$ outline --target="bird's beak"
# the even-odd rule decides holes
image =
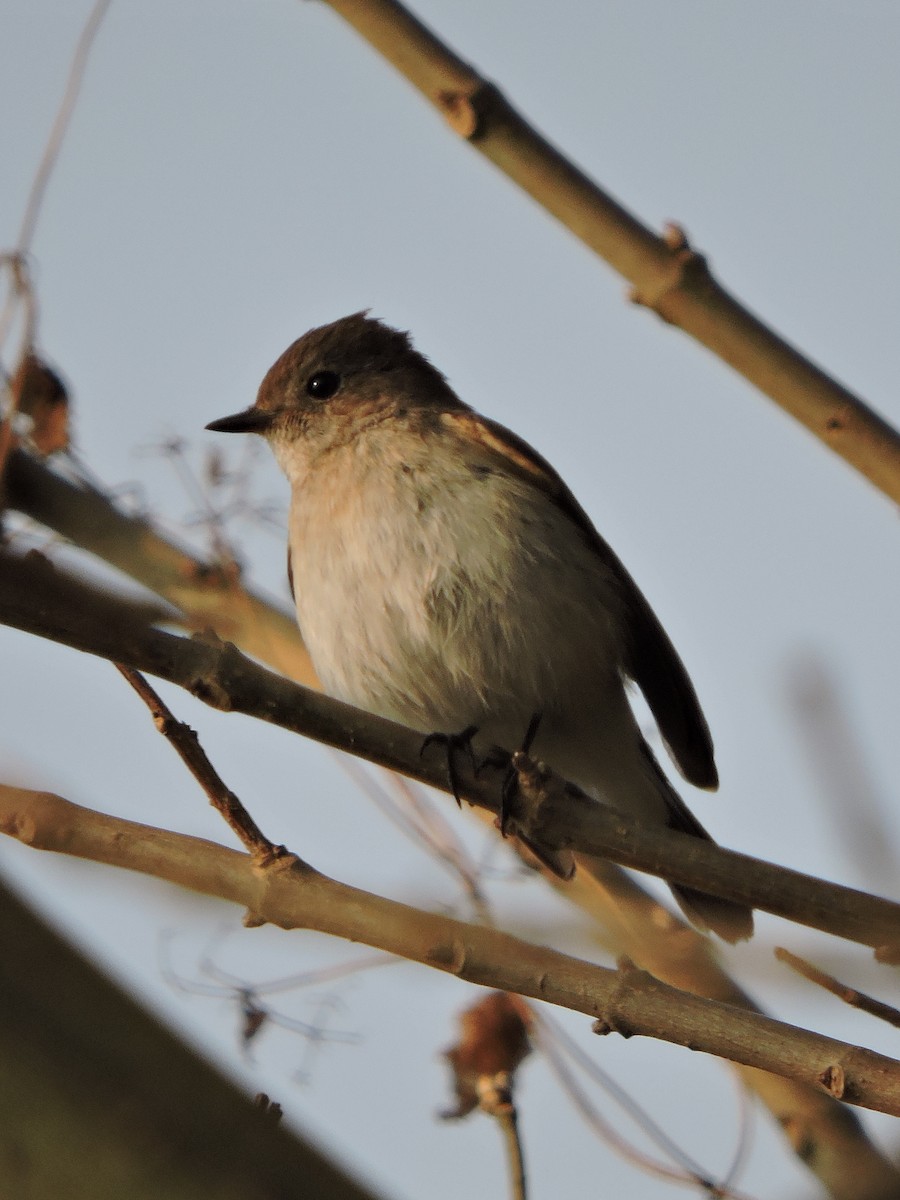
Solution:
[[[220,432],[265,433],[272,425],[275,413],[252,407],[241,412],[215,420],[207,424],[205,428],[212,431]]]

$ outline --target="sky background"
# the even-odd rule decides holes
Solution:
[[[879,493],[710,354],[627,301],[624,283],[470,148],[326,6],[292,1],[113,2],[93,52],[81,97],[33,243],[42,350],[72,384],[78,451],[105,484],[202,549],[195,502],[158,446],[182,438],[194,469],[221,442],[203,424],[249,404],[268,365],[303,330],[365,307],[411,333],[466,401],[529,439],[556,466],[649,597],[690,669],[715,736],[722,787],[717,798],[683,790],[690,805],[724,845],[897,898],[898,513]],[[752,6],[711,0],[642,0],[605,3],[419,0],[415,12],[504,91],[541,131],[652,228],[677,219],[728,289],[895,424],[900,423],[897,115],[900,111],[900,8],[893,0]],[[453,1040],[455,1015],[478,994],[460,983],[406,964],[279,1000],[279,1009],[310,1020],[338,996],[329,1025],[360,1038],[310,1055],[296,1034],[267,1031],[248,1063],[235,1053],[235,1015],[227,1000],[178,995],[160,969],[161,930],[181,973],[193,975],[213,938],[220,964],[259,980],[346,959],[353,950],[315,936],[239,930],[236,912],[150,881],[0,844],[3,873],[249,1087],[275,1095],[294,1119],[392,1198],[504,1194],[500,1137],[484,1117],[449,1127],[434,1120],[450,1090],[438,1052]],[[110,665],[1,629],[0,748],[4,779],[50,789],[98,809],[225,841],[231,839]],[[326,750],[240,717],[216,714],[168,688],[177,715],[195,725],[218,769],[270,834],[344,881],[437,909],[462,903],[454,882],[391,830]],[[3,0],[0,87],[0,247],[12,246],[88,4]],[[713,1174],[728,1164],[737,1136],[737,1090],[720,1064],[658,1043],[591,1038],[586,1020],[563,1017],[567,1028]],[[786,943],[890,1001],[897,979],[860,949],[763,917],[754,943],[726,953],[733,974],[779,1017],[898,1055],[897,1033],[816,993],[771,962],[771,944]],[[593,1141],[539,1059],[524,1067],[519,1100],[534,1197],[568,1194],[589,1179],[640,1200],[672,1194]],[[879,844],[855,848],[860,790],[831,802],[837,774],[810,760],[795,695],[813,668],[832,680],[884,820]],[[533,884],[497,881],[491,892],[509,928],[590,955],[580,920]],[[817,1188],[760,1114],[741,1190],[759,1196],[814,1195]],[[243,519],[232,526],[250,579],[286,604],[283,534]],[[283,509],[287,487],[261,445],[253,463],[252,496]],[[480,826],[445,808],[477,854],[486,842]],[[887,1147],[897,1138],[891,1120],[865,1117]],[[228,443],[232,463],[249,452]]]

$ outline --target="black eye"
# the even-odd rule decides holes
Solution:
[[[307,381],[306,388],[308,395],[317,399],[327,399],[334,395],[340,386],[340,377],[336,372],[325,370],[314,373]]]

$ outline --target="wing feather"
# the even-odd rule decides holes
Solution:
[[[554,469],[527,443],[505,427],[470,410],[453,410],[441,413],[442,424],[469,443],[481,444],[488,458],[538,488],[557,504],[578,528],[617,579],[624,601],[629,639],[623,664],[625,673],[637,683],[653,713],[666,746],[684,778],[697,786],[714,790],[718,785],[711,735],[690,678],[675,649],[651,607],[617,556],[596,530],[584,510]]]

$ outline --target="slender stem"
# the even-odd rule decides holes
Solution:
[[[73,112],[83,80],[89,56],[95,39],[110,4],[110,0],[95,0],[79,38],[72,61],[63,97],[39,166],[30,191],[17,242],[17,250],[24,255],[29,250],[48,181],[54,167]]]
[[[259,858],[268,859],[284,852],[284,848],[275,846],[262,832],[235,793],[228,788],[213,766],[200,743],[195,731],[186,724],[177,720],[163,700],[138,671],[116,662],[116,667],[148,707],[158,730],[168,740],[206,794],[211,804],[223,817],[249,852]]]
[[[840,982],[833,976],[816,967],[801,957],[796,955],[781,947],[775,947],[775,957],[783,962],[805,978],[828,991],[849,1005],[878,1018],[897,1028],[900,1027],[900,1009],[885,1003],[867,994]]]
[[[517,1110],[514,1103],[510,1102],[499,1106],[493,1114],[499,1125],[506,1148],[511,1200],[527,1200],[527,1186],[523,1148],[520,1135]]]

